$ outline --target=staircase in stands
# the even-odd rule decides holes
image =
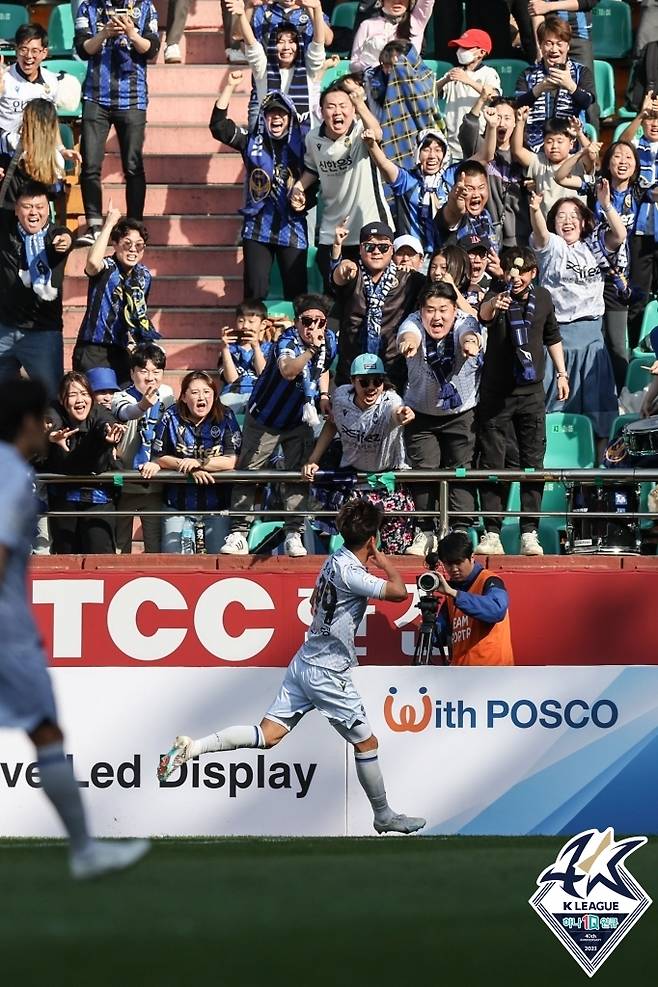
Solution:
[[[147,189],[145,220],[151,238],[145,260],[155,276],[150,297],[150,311],[168,354],[167,382],[176,389],[188,369],[214,370],[218,362],[217,330],[232,320],[232,310],[242,297],[242,249],[238,246],[241,221],[238,211],[242,200],[242,162],[240,156],[214,141],[208,128],[212,107],[229,70],[225,63],[220,4],[215,0],[195,0],[181,46],[183,65],[164,65],[164,42],[156,64],[149,66],[149,101],[145,150]],[[70,357],[86,302],[87,280],[84,274],[86,250],[74,250],[67,266],[64,300],[65,364],[70,367]],[[126,205],[117,139],[111,132],[103,169],[104,209],[111,199],[120,209]],[[245,121],[251,74],[247,66],[234,66],[244,70],[244,82],[230,109],[237,122]],[[166,19],[166,0],[155,0],[162,29]]]

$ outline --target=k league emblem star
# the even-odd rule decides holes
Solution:
[[[555,862],[537,878],[538,889],[528,902],[576,960],[589,977],[593,976],[651,904],[652,900],[624,866],[625,858],[648,842],[645,836],[628,837],[616,843],[613,829],[609,828],[603,833],[593,828],[569,839],[559,852]]]

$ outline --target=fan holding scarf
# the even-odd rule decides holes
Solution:
[[[404,402],[415,412],[415,419],[405,428],[405,444],[411,468],[422,470],[469,468],[473,461],[475,445],[475,409],[478,401],[485,335],[477,320],[459,311],[455,287],[447,282],[436,282],[425,289],[419,298],[417,311],[403,322],[398,331],[397,347],[408,368],[408,383]],[[449,510],[465,513],[452,519],[453,528],[466,529],[470,523],[468,514],[475,509],[473,485],[454,483],[450,489]],[[434,518],[421,518],[412,544],[405,553],[422,557],[436,548]],[[437,510],[437,483],[414,484],[414,494],[417,511]]]
[[[242,81],[242,72],[231,72],[212,112],[210,130],[215,139],[239,151],[246,166],[245,203],[241,211],[243,216],[242,237],[244,256],[244,297],[262,300],[268,296],[271,270],[275,257],[280,269],[285,297],[290,298],[306,290],[307,280],[306,260],[308,241],[306,220],[303,213],[293,211],[289,201],[289,190],[302,173],[304,154],[304,137],[295,106],[290,97],[279,91],[269,93],[262,103],[254,129],[250,131],[238,125],[226,115],[234,91]]]
[[[487,326],[487,349],[484,361],[477,418],[477,429],[480,451],[480,468],[494,471],[505,468],[509,428],[513,428],[517,440],[520,469],[542,470],[546,445],[545,426],[544,378],[546,349],[555,369],[557,390],[560,400],[568,400],[569,388],[562,343],[551,296],[545,288],[533,285],[539,267],[534,251],[527,247],[511,247],[502,252],[500,259],[506,282],[495,282],[480,308],[480,321]],[[521,519],[521,555],[542,555],[543,551],[538,538],[538,519],[544,483],[525,483],[521,483],[521,508],[526,513]],[[505,554],[500,538],[502,517],[485,517],[485,533],[476,549],[477,555]],[[481,504],[484,511],[503,510],[503,489],[499,483],[480,487]]]

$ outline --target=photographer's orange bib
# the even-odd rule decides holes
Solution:
[[[456,607],[454,597],[447,597],[446,601],[452,630],[452,665],[514,665],[511,637],[509,611],[505,615],[503,620],[494,624],[489,624],[468,615]],[[485,582],[495,574],[483,568],[467,591],[472,594],[481,594]]]

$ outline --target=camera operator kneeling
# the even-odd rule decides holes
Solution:
[[[442,641],[451,637],[451,665],[514,665],[509,616],[509,599],[503,580],[472,559],[473,550],[469,537],[462,532],[454,532],[442,539],[438,547],[438,554],[444,566],[449,582],[439,572],[437,590],[445,595],[445,601],[437,617],[437,635]]]

